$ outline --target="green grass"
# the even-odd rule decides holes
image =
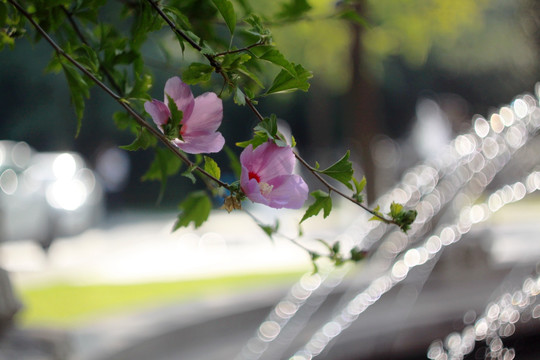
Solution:
[[[95,318],[116,312],[139,308],[152,304],[179,302],[209,296],[218,296],[236,291],[253,289],[271,285],[292,283],[299,277],[301,273],[277,273],[279,274],[249,275],[243,275],[206,279],[172,282],[120,285],[88,285],[80,286],[60,283],[37,289],[18,289],[18,294],[25,307],[18,316],[21,323],[25,325],[42,325],[75,326]]]

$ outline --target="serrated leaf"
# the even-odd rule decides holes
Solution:
[[[345,185],[350,189],[353,190],[351,183],[352,178],[354,172],[352,167],[352,163],[348,160],[350,155],[350,151],[346,151],[348,152],[337,162],[331,166],[324,170],[319,170],[319,172],[323,173],[339,181]]]
[[[244,94],[239,87],[237,87],[234,94],[234,101],[237,105],[244,106],[246,103],[245,96]]]
[[[252,72],[245,67],[247,66],[242,65],[238,67],[237,71],[240,73],[245,75],[255,83],[255,84],[261,88],[264,88],[264,85],[257,75],[256,75]],[[252,97],[251,95],[250,98]]]
[[[275,139],[277,134],[278,127],[277,126],[277,119],[275,115],[274,115],[269,118],[266,118],[257,124],[257,126],[253,129],[257,132],[263,132],[267,134],[268,138],[273,139]]]
[[[270,88],[265,94],[281,93],[295,91],[297,90],[308,91],[310,85],[308,81],[312,76],[311,72],[305,69],[300,65],[295,65],[294,68],[296,75],[293,75],[289,72],[285,70],[281,70],[279,74],[275,77],[273,82]]]
[[[206,82],[211,79],[211,75],[214,69],[211,65],[200,63],[193,63],[183,72],[182,77],[183,82],[189,85],[194,85],[202,82]]]
[[[300,223],[312,216],[318,215],[321,210],[323,210],[323,217],[326,218],[330,213],[332,209],[332,202],[331,198],[329,194],[321,190],[317,190],[309,194],[315,198],[315,202],[309,206],[301,220]]]
[[[297,74],[296,70],[293,64],[288,61],[280,51],[275,48],[271,48],[263,54],[259,56],[259,59],[265,60],[270,62],[282,68],[286,71],[293,76],[296,76]]]
[[[253,138],[249,140],[241,142],[237,142],[236,145],[239,147],[244,148],[250,145],[251,144],[253,145],[253,149],[264,143],[268,141],[268,137],[267,133],[263,132],[256,132]]]
[[[271,239],[273,239],[273,234],[274,234],[278,231],[279,225],[279,221],[276,221],[276,224],[272,226],[273,225],[267,225],[258,223],[258,225],[266,234]]]
[[[402,205],[398,203],[392,202],[390,206],[390,211],[389,215],[394,219],[399,216],[403,209],[403,205]]]
[[[151,146],[155,145],[156,139],[144,128],[140,128],[136,138],[132,143],[128,145],[120,146],[120,148],[126,150],[131,151],[135,151],[141,149],[146,149]]]
[[[205,160],[204,166],[204,170],[212,176],[219,180],[221,176],[221,171],[217,163],[211,158],[207,156],[204,156],[204,162]]]
[[[135,134],[138,131],[136,127],[137,124],[135,120],[127,113],[123,111],[118,111],[113,114],[113,122],[114,120],[116,126],[121,130],[125,130],[127,128],[131,128],[129,129],[135,130]]]
[[[193,172],[196,168],[198,166],[194,164],[194,165],[191,166],[185,171],[181,174],[182,176],[186,177],[191,180],[194,185],[196,183],[196,179],[194,175],[193,176]]]
[[[352,179],[355,187],[355,192],[356,194],[360,194],[363,190],[364,189],[367,182],[365,176],[363,176],[362,180],[359,182],[353,175]]]
[[[165,94],[168,100],[168,107],[171,114],[169,120],[166,124],[162,125],[163,131],[165,136],[170,140],[178,139],[183,140],[181,136],[181,122],[183,118],[183,111],[179,110],[175,102],[169,94]]]
[[[196,229],[201,226],[208,218],[212,208],[212,201],[204,191],[198,191],[190,194],[188,196],[179,206],[179,209],[183,211],[178,216],[177,220],[174,225],[173,232],[181,227],[187,227],[192,221]]]
[[[7,5],[6,5],[2,2],[0,2],[0,28],[3,28],[6,23],[7,17]]]
[[[383,215],[384,214],[380,213],[380,207],[378,204],[373,210],[374,213],[378,215],[378,216],[375,215],[368,220],[370,221],[384,221],[383,219]]]
[[[226,0],[212,0],[212,1],[224,19],[231,34],[231,36],[234,32],[236,24],[236,14],[233,5],[230,1]]]
[[[85,103],[84,99],[89,97],[89,86],[84,79],[80,73],[70,64],[66,63],[62,63],[62,68],[66,77],[71,97],[71,101],[74,106],[77,119],[76,137],[79,133],[82,125],[82,120],[84,113]]]

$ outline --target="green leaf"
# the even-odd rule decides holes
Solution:
[[[246,103],[245,96],[244,94],[239,87],[237,87],[234,94],[234,101],[237,105],[244,106]]]
[[[124,129],[130,128],[134,133],[138,133],[138,129],[137,124],[135,120],[132,116],[127,113],[123,111],[118,111],[113,114],[113,122],[114,120],[116,126],[121,130],[126,130]]]
[[[338,14],[338,18],[351,21],[352,22],[365,27],[369,27],[369,25],[364,18],[360,16],[357,12],[351,9],[348,9]]]
[[[393,202],[390,207],[390,211],[388,214],[392,218],[396,225],[398,225],[402,231],[406,233],[410,229],[412,224],[416,218],[417,214],[417,210],[404,210],[403,205]]]
[[[252,139],[245,141],[241,142],[237,142],[236,145],[239,147],[244,148],[250,145],[251,144],[253,145],[253,149],[264,143],[268,141],[268,135],[264,132],[256,132],[253,137]]]
[[[183,82],[189,85],[194,85],[202,82],[206,82],[211,79],[211,75],[214,69],[211,65],[200,63],[191,63],[188,69],[183,72],[182,77]]]
[[[257,124],[257,126],[253,129],[257,132],[262,132],[266,134],[269,139],[274,139],[276,138],[278,129],[277,124],[277,118],[274,113],[270,118],[266,118]]]
[[[232,70],[236,69],[243,64],[249,61],[252,57],[251,55],[243,53],[239,52],[241,53],[232,53],[224,55],[222,60],[221,65],[223,69]]]
[[[301,223],[308,218],[319,214],[320,211],[323,210],[323,217],[326,218],[330,214],[332,207],[332,202],[331,198],[329,194],[321,190],[317,190],[309,194],[315,198],[315,202],[309,206],[300,222]]]
[[[281,11],[276,16],[286,19],[293,19],[297,18],[301,16],[307,12],[312,8],[310,4],[305,0],[291,0],[282,4]]]
[[[236,24],[236,14],[233,5],[230,1],[226,0],[212,0],[212,1],[224,19],[231,34],[231,36],[234,32]]]
[[[384,221],[384,217],[382,213],[380,213],[380,207],[378,204],[373,211],[374,213],[378,215],[379,216],[375,216],[375,215],[368,220],[370,221]]]
[[[266,93],[267,94],[279,93],[295,91],[297,90],[308,91],[310,85],[308,81],[312,76],[311,72],[305,69],[300,65],[294,65],[295,75],[292,75],[289,71],[283,70],[276,76],[270,88]]]
[[[80,73],[71,64],[62,62],[62,68],[66,77],[71,96],[71,101],[74,106],[77,119],[76,137],[79,133],[82,125],[82,120],[84,112],[85,104],[85,97],[89,99],[89,86],[84,79]]]
[[[0,2],[0,28],[2,28],[6,25],[7,15],[7,5],[2,2]]]
[[[169,94],[166,94],[168,101],[168,107],[171,114],[169,120],[166,124],[162,125],[163,131],[165,136],[170,140],[178,139],[183,140],[181,136],[181,126],[182,126],[181,122],[183,118],[183,111],[179,110],[174,100],[170,96]]]
[[[196,183],[196,179],[194,175],[193,176],[193,172],[197,167],[197,165],[193,164],[185,171],[181,174],[183,176],[189,178],[192,182],[194,184]]]
[[[353,176],[352,179],[353,182],[355,187],[355,192],[356,194],[360,194],[363,190],[365,187],[367,182],[365,177],[364,175],[360,182]]]
[[[217,163],[211,158],[207,156],[204,156],[204,162],[205,160],[204,166],[204,170],[212,176],[219,180],[221,176],[221,171]]]
[[[394,219],[401,213],[403,209],[403,205],[393,202],[392,203],[390,206],[390,211],[389,215]]]
[[[181,227],[187,227],[192,221],[195,227],[195,228],[199,227],[207,220],[212,208],[212,201],[204,191],[198,191],[190,194],[188,196],[179,206],[179,209],[183,211],[178,216],[176,223],[174,225],[173,232]]]
[[[224,149],[228,158],[229,158],[230,167],[234,174],[236,178],[239,178],[241,174],[241,164],[239,160],[237,155],[227,146],[225,146]]]
[[[271,48],[259,57],[259,59],[265,60],[270,62],[281,67],[293,76],[296,76],[296,71],[294,65],[288,61],[280,51],[275,48]]]
[[[352,179],[354,171],[353,172],[352,163],[348,160],[350,155],[350,151],[346,151],[348,152],[337,162],[328,168],[323,170],[318,171],[333,178],[339,181],[345,185],[352,190],[352,186],[350,183]]]
[[[271,238],[269,239],[273,239],[273,234],[274,234],[278,231],[279,227],[279,222],[277,219],[276,222],[274,225],[267,225],[258,223],[258,226]]]
[[[155,155],[154,159],[146,173],[141,178],[142,181],[155,180],[161,181],[160,192],[157,201],[158,204],[163,197],[166,188],[167,178],[177,173],[180,169],[182,165],[182,161],[171,151],[169,149],[159,148],[155,148]]]
[[[136,138],[132,143],[128,145],[120,146],[120,148],[126,150],[131,151],[135,151],[141,149],[146,149],[151,146],[155,145],[157,139],[144,128],[140,128]]]

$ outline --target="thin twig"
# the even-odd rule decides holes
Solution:
[[[262,41],[260,41],[258,42],[243,48],[234,50],[231,50],[219,53],[214,54],[214,56],[218,57],[219,56],[224,56],[229,54],[233,54],[241,52],[247,52],[251,49],[255,47],[262,46],[266,44]]]

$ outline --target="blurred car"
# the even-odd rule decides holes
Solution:
[[[83,159],[79,154],[71,152],[37,152],[26,143],[3,140],[0,144],[0,241],[11,241],[27,239],[37,241],[44,249],[48,249],[54,239],[64,236],[70,236],[81,232],[96,224],[103,214],[104,206],[103,190],[93,171],[87,167]]]

